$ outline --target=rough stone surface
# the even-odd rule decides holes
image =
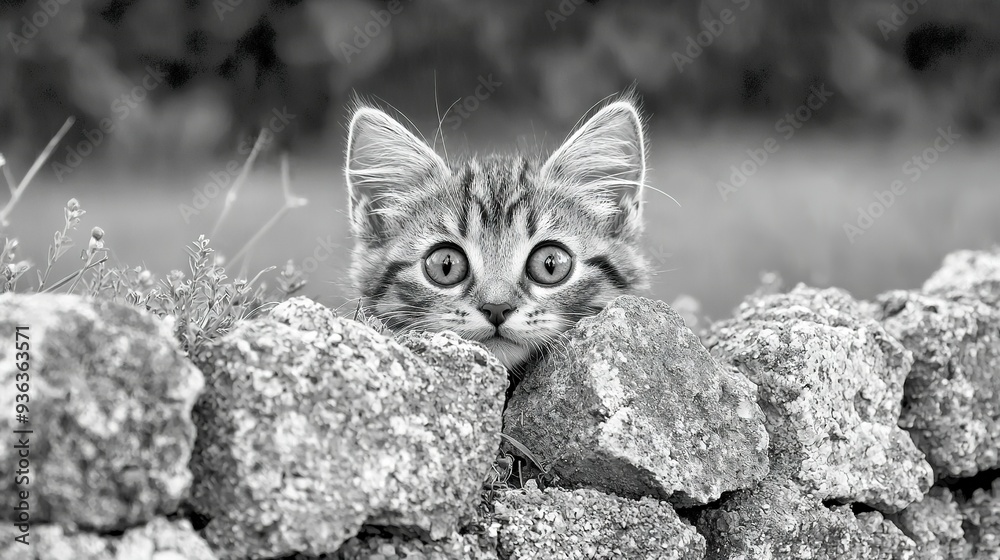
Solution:
[[[941,560],[941,556],[920,556],[919,548],[908,535],[901,531],[898,526],[876,511],[856,513],[856,520],[860,530],[862,542],[860,546],[861,553],[856,556],[859,560],[875,559],[896,560]]]
[[[358,536],[347,541],[336,554],[320,556],[321,559],[340,560],[395,560],[400,559],[419,560],[498,560],[495,529],[493,535],[461,535],[456,533],[443,540],[429,543],[417,539],[400,536]]]
[[[933,473],[907,432],[898,427],[904,383],[913,357],[844,292],[836,289],[818,290],[800,286],[786,294],[774,294],[748,300],[737,311],[736,318],[715,324],[705,342],[715,356],[745,373],[759,388],[759,401],[767,417],[767,425],[772,444],[772,469],[786,474],[819,499],[865,503],[888,512],[896,511],[921,498],[931,485]]]
[[[449,356],[456,362],[443,369],[432,367],[408,349],[357,322],[335,317],[329,310],[303,297],[279,305],[270,316],[245,323],[195,358],[206,375],[209,388],[194,408],[199,434],[192,463],[195,479],[192,499],[193,507],[212,518],[203,533],[221,557],[277,556],[298,551],[309,554],[333,553],[365,523],[394,526],[438,540],[452,533],[477,503],[479,487],[495,455],[507,377],[500,363],[482,347],[449,333],[409,337],[408,344],[423,348],[432,364]]]
[[[933,274],[924,284],[922,291],[928,294],[946,296],[961,294],[967,294],[973,298],[995,307],[1000,307],[1000,246],[989,252],[963,250],[947,255],[940,269]]]
[[[595,317],[583,319],[566,336],[565,347],[548,355],[517,387],[504,415],[504,433],[523,445],[559,478],[560,486],[596,488],[627,497],[651,496],[681,505],[705,504],[718,498],[722,492],[749,486],[767,474],[767,436],[753,386],[742,376],[718,365],[680,318],[666,304],[632,296],[619,297]]]
[[[953,299],[907,291],[891,291],[876,298],[881,310],[879,316],[888,332],[900,341],[914,355],[914,363],[906,384],[900,425],[908,429],[917,445],[925,454],[939,477],[968,477],[982,470],[1000,466],[1000,310],[956,293]]]
[[[31,540],[29,545],[10,544],[15,534],[13,529],[5,524],[0,527],[0,560],[217,560],[206,542],[201,539],[186,520],[171,521],[158,517],[147,524],[127,530],[121,536],[110,536],[91,533],[72,533],[57,525],[39,525],[31,527]]]
[[[970,545],[965,539],[963,524],[964,519],[952,493],[946,488],[934,487],[923,499],[912,504],[897,515],[895,520],[897,524],[916,544],[919,559],[953,558],[958,559],[970,558]]]
[[[695,559],[701,560],[705,553],[705,540],[694,528],[680,519],[668,503],[646,498],[635,501],[584,489],[569,491],[551,487],[541,492],[532,480],[521,490],[512,490],[502,494],[495,505],[500,557],[512,560],[557,560],[590,558]]]
[[[28,491],[32,523],[60,523],[105,531],[118,530],[150,520],[159,513],[172,513],[192,482],[188,462],[196,433],[189,414],[203,384],[203,375],[184,357],[167,324],[155,317],[131,307],[67,295],[6,295],[0,296],[0,330],[9,337],[0,350],[0,431],[9,436],[14,429],[29,429],[29,484],[16,487],[13,468],[18,458],[11,438],[0,449],[0,496],[13,498],[19,490]],[[29,424],[14,424],[17,375],[14,334],[16,326],[28,326],[29,346]],[[12,519],[13,507],[0,509],[0,519]]]
[[[971,543],[974,560],[995,560],[1000,558],[1000,477],[993,481],[991,490],[981,489],[975,490],[970,500],[962,505],[962,513],[965,518],[966,539]]]
[[[698,519],[698,529],[707,539],[707,558],[724,560],[779,559],[805,558],[838,560],[847,558],[871,560],[912,558],[916,547],[912,541],[877,512],[867,512],[855,517],[849,506],[825,507],[816,496],[807,494],[792,481],[775,481],[770,478],[753,490],[736,492],[717,509],[706,510]]]

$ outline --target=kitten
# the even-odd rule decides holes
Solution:
[[[632,101],[626,98],[606,105],[576,131],[545,162],[523,155],[494,155],[448,163],[388,114],[368,106],[356,109],[349,126],[346,169],[351,227],[356,240],[350,276],[367,309],[393,330],[453,331],[465,338],[481,342],[511,371],[538,356],[581,318],[595,314],[616,297],[647,285],[648,265],[638,249],[646,155],[643,124]]]

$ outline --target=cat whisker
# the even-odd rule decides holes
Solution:
[[[677,206],[682,208],[682,205],[673,197],[667,193],[657,188],[647,184],[645,187],[655,192],[659,193],[673,201]]]

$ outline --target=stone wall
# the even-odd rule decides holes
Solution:
[[[799,286],[786,293],[752,296],[733,315],[696,336],[667,304],[625,296],[579,325],[524,377],[506,404],[507,372],[484,348],[449,333],[417,333],[390,338],[302,297],[288,301],[263,318],[248,321],[195,356],[185,357],[162,321],[132,308],[68,296],[8,295],[0,297],[0,323],[5,333],[27,324],[30,334],[30,423],[16,423],[14,345],[0,345],[0,430],[30,429],[29,480],[16,479],[17,447],[0,446],[0,493],[15,506],[0,510],[0,560],[306,558],[550,559],[555,558],[939,558],[1000,559],[1000,251],[953,253],[921,290],[889,292],[868,303],[839,290]]]

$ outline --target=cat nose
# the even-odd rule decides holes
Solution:
[[[485,303],[479,308],[494,326],[500,326],[505,321],[507,313],[513,310],[512,306],[506,303],[494,304],[496,303]]]

